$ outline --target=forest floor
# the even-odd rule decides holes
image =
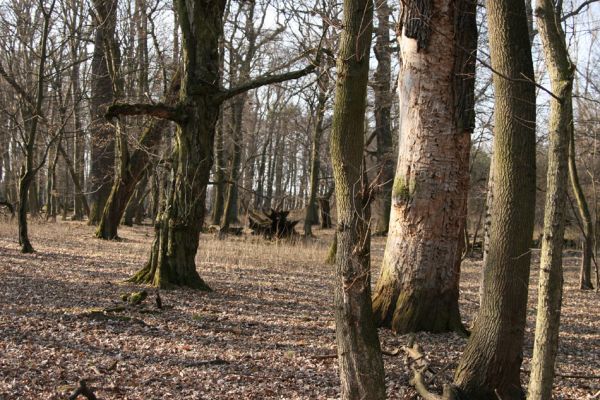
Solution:
[[[32,242],[38,253],[26,255],[19,253],[14,224],[0,223],[0,399],[66,399],[82,377],[101,399],[323,399],[339,397],[332,297],[333,268],[323,263],[332,232],[316,231],[318,240],[294,245],[270,243],[250,236],[222,240],[203,234],[197,260],[199,273],[215,291],[208,293],[186,290],[160,291],[164,308],[156,309],[153,288],[143,305],[120,312],[101,312],[122,305],[121,295],[141,288],[123,282],[145,263],[153,235],[152,227],[121,228],[122,241],[107,242],[92,238],[93,228],[77,222],[39,223],[31,223]],[[566,279],[559,355],[557,365],[555,399],[588,399],[600,397],[600,379],[590,377],[600,374],[600,294],[592,291],[582,292],[577,289],[578,252],[566,252]],[[416,334],[437,373],[431,385],[440,392],[443,383],[449,382],[466,340],[454,334]],[[390,399],[417,399],[409,384],[410,368],[403,356],[384,356],[387,390]],[[478,280],[482,261],[466,260],[463,265],[460,302],[463,319],[469,327],[478,306]],[[537,265],[533,267],[522,379],[527,384],[535,313]],[[409,337],[379,330],[383,349],[392,351],[407,343]],[[373,272],[376,279],[386,239],[373,239]]]

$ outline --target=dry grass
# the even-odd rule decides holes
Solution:
[[[211,294],[180,290],[161,293],[164,304],[174,307],[154,313],[151,297],[145,310],[132,310],[125,313],[131,320],[91,318],[89,311],[119,305],[121,294],[140,288],[122,282],[145,263],[153,233],[150,227],[122,228],[123,242],[107,242],[91,238],[93,229],[79,222],[35,223],[31,228],[36,255],[23,255],[18,252],[15,225],[0,223],[0,278],[3,283],[0,295],[0,399],[64,399],[80,378],[87,378],[101,399],[262,399],[266,398],[299,399],[338,398],[336,359],[316,357],[333,353],[335,342],[332,309],[332,267],[322,264],[332,233],[317,231],[319,239],[293,246],[266,242],[249,237],[220,240],[203,234],[197,261],[200,274],[214,290]],[[566,290],[558,369],[561,373],[600,374],[599,293],[577,291],[576,253],[568,253],[566,260]],[[449,380],[466,340],[452,334],[438,335],[418,334],[417,338],[431,358],[433,367],[441,371],[432,384],[437,388]],[[387,389],[390,399],[416,399],[408,383],[408,368],[403,357],[385,357]],[[461,302],[463,317],[469,325],[478,304],[479,262],[467,261],[463,267]],[[556,399],[586,399],[600,390],[600,380],[557,378]],[[528,369],[532,337],[536,280],[532,279],[524,369]],[[405,343],[407,338],[381,330],[383,348],[392,349]],[[373,246],[373,265],[379,267],[385,239],[375,238]],[[524,385],[528,374],[523,373]]]

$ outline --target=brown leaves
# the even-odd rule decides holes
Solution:
[[[121,283],[146,261],[152,237],[147,235],[151,228],[122,228],[123,242],[98,241],[92,238],[93,229],[83,224],[70,222],[51,224],[32,224],[31,229],[39,253],[32,255],[19,254],[14,225],[0,225],[0,358],[0,399],[66,399],[84,378],[99,399],[269,399],[334,399],[338,397],[338,384],[332,294],[333,269],[323,263],[332,232],[315,231],[318,241],[294,246],[244,237],[219,241],[209,235],[202,235],[197,262],[199,270],[214,289],[214,294],[188,290],[160,291],[165,308],[157,309],[153,291],[141,306],[131,306],[120,312],[106,312],[123,318],[83,317],[86,313],[101,312],[123,306],[120,294],[142,291],[142,287]],[[577,258],[567,257],[564,316],[557,370],[564,374],[591,374],[600,369],[600,331],[597,293],[576,290]],[[425,350],[434,374],[427,382],[431,390],[441,393],[443,384],[451,382],[454,368],[466,341],[455,334],[433,335],[422,333],[414,337]],[[409,342],[409,336],[397,336],[386,330],[379,330],[383,348],[391,351],[385,356],[387,393],[389,399],[417,399],[415,392],[410,386],[411,362],[393,352]],[[461,311],[468,325],[477,309],[480,264],[469,261],[463,264]],[[555,392],[555,399],[584,399],[600,391],[598,381],[558,377]],[[531,352],[536,271],[532,275],[525,369]],[[376,238],[373,265],[378,266],[385,238]],[[528,375],[523,373],[523,384],[527,383]]]

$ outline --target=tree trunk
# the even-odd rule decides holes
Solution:
[[[475,2],[466,0],[456,6],[448,0],[437,0],[432,3],[430,25],[437,27],[429,33],[425,25],[421,29],[413,26],[415,16],[410,12],[405,13],[404,30],[400,40],[402,67],[399,81],[401,134],[398,163],[392,196],[391,218],[381,275],[376,287],[373,302],[374,313],[380,324],[400,333],[423,331],[439,332],[450,331],[465,332],[461,322],[458,305],[460,266],[464,241],[463,232],[466,218],[469,172],[470,135],[473,129],[474,54],[476,46]],[[407,10],[412,10],[418,3],[410,3]]]
[[[115,165],[115,127],[104,118],[107,108],[114,100],[113,86],[108,65],[108,55],[105,43],[115,36],[117,0],[98,0],[96,7],[103,7],[102,12],[97,14],[109,16],[106,21],[98,21],[96,28],[92,61],[91,94],[91,144],[89,185],[90,199],[90,211],[88,223],[95,226],[100,222],[106,203],[111,192],[111,185],[113,181]]]
[[[78,175],[72,162],[68,155],[60,143],[57,143],[58,149],[64,161],[74,184],[75,190],[81,204],[86,215],[89,215],[90,211],[86,198],[83,194],[83,190],[79,180],[80,175]]]
[[[539,277],[538,304],[534,345],[528,394],[528,400],[542,400],[551,399],[554,374],[554,366],[557,353],[563,285],[562,253],[564,239],[566,199],[567,195],[569,142],[573,126],[572,92],[574,67],[570,60],[560,19],[561,9],[556,10],[552,0],[538,0],[536,6],[536,14],[539,32],[550,77],[552,92],[561,99],[551,99],[549,126],[548,166],[547,177],[545,213]]]
[[[24,108],[29,118],[26,140],[24,144],[25,154],[25,161],[23,165],[19,182],[18,235],[22,253],[32,253],[34,250],[29,239],[27,215],[28,208],[29,190],[34,180],[37,169],[34,163],[35,146],[37,135],[38,122],[41,117],[44,94],[44,87],[45,67],[47,60],[47,45],[50,26],[50,22],[53,6],[53,4],[48,12],[40,5],[43,16],[43,24],[39,55],[39,62],[38,66],[36,87],[35,104],[25,105]]]
[[[525,325],[530,263],[530,247],[533,231],[535,200],[535,122],[536,116],[534,76],[524,1],[518,0],[487,0],[488,21],[492,66],[496,72],[493,76],[495,96],[493,174],[493,202],[489,249],[486,261],[482,304],[474,325],[473,331],[461,358],[455,374],[455,383],[467,399],[488,399],[500,398],[504,400],[524,399],[524,394],[520,382],[520,370],[522,359],[522,349]]]
[[[377,150],[376,154],[378,166],[381,170],[380,183],[381,187],[377,197],[377,208],[378,212],[375,229],[376,234],[387,234],[389,227],[390,216],[392,201],[392,190],[394,175],[394,161],[391,119],[392,98],[391,87],[391,75],[390,22],[391,10],[386,0],[375,0],[378,23],[376,34],[377,39],[374,48],[374,52],[378,62],[377,68],[373,77],[373,86],[375,101],[374,111],[375,121],[375,132],[377,140]]]
[[[132,226],[134,222],[134,218],[136,218],[139,213],[138,210],[143,207],[143,203],[145,196],[148,183],[148,173],[147,170],[141,179],[137,184],[135,190],[130,199],[124,212],[122,220],[122,224],[128,226]]]
[[[156,233],[148,264],[130,280],[139,283],[149,283],[158,287],[184,286],[202,290],[211,290],[201,278],[196,270],[195,258],[198,246],[200,232],[204,221],[206,190],[213,161],[214,135],[221,102],[220,93],[211,83],[219,80],[219,38],[222,32],[222,20],[225,4],[224,0],[207,1],[201,4],[192,0],[176,0],[176,6],[183,36],[183,70],[181,83],[180,102],[185,109],[185,119],[178,119],[173,157],[173,174],[165,208],[158,216],[155,223]]]
[[[212,225],[220,225],[222,219],[224,206],[225,166],[224,132],[223,111],[221,107],[216,133],[215,156],[215,172],[214,174],[216,182],[214,186],[212,217]]]
[[[238,183],[241,163],[243,132],[243,113],[247,95],[243,94],[233,99],[231,103],[232,125],[232,136],[233,142],[231,158],[231,166],[229,178],[226,191],[224,208],[221,226],[226,229],[233,223],[238,222]]]
[[[583,226],[583,251],[580,270],[580,289],[585,290],[589,290],[593,289],[591,277],[591,265],[593,253],[593,240],[594,236],[593,229],[593,223],[589,209],[588,203],[580,183],[576,163],[575,131],[571,129],[569,143],[569,158],[568,163],[570,182],[577,202],[578,210]]]
[[[313,132],[310,160],[309,194],[304,224],[304,230],[305,236],[312,236],[312,225],[319,222],[316,203],[317,197],[320,167],[320,146],[324,130],[323,125],[325,115],[329,82],[327,70],[323,71],[319,70],[319,75],[317,83],[318,87],[318,92],[316,109],[315,124]]]
[[[373,5],[371,0],[344,0],[343,29],[341,35],[337,66],[338,77],[331,136],[331,156],[334,173],[338,217],[336,271],[334,294],[335,303],[336,336],[341,386],[341,396],[342,400],[359,399],[385,399],[384,373],[379,341],[370,301],[370,237],[368,221],[368,207],[359,187],[362,177],[364,122],[372,25]]]

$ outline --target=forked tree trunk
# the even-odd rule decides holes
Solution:
[[[330,149],[334,175],[338,218],[335,286],[334,290],[335,306],[336,336],[341,386],[341,396],[342,400],[359,399],[377,400],[385,398],[384,373],[379,341],[371,306],[370,251],[369,212],[361,191],[364,133],[364,121],[372,26],[373,4],[371,0],[345,0],[343,4],[343,26],[337,63],[338,80],[334,107]]]
[[[534,78],[530,44],[524,2],[520,0],[487,0],[488,23],[492,66],[496,72],[493,76],[495,96],[493,174],[493,204],[489,248],[486,261],[482,302],[471,336],[461,358],[455,374],[455,383],[466,399],[491,399],[516,400],[525,398],[520,382],[520,372],[525,325],[531,252],[530,247],[533,232],[535,204],[535,122],[536,118]]]
[[[379,324],[401,333],[421,331],[441,332],[448,331],[464,332],[460,317],[458,305],[460,265],[464,243],[463,231],[465,226],[469,176],[468,168],[471,134],[473,127],[474,56],[476,41],[475,3],[468,0],[453,2],[449,0],[434,0],[428,15],[419,16],[418,1],[409,2],[405,11],[404,28],[400,41],[402,64],[399,83],[401,134],[398,162],[392,195],[392,211],[381,275],[377,284],[373,300],[373,309]]]
[[[538,301],[534,346],[528,392],[528,400],[542,400],[551,399],[554,374],[555,359],[557,354],[563,286],[562,252],[564,239],[566,199],[567,195],[569,142],[573,125],[572,93],[574,66],[570,60],[560,19],[561,9],[556,10],[552,0],[538,0],[536,4],[536,15],[546,63],[550,77],[552,92],[561,99],[552,98],[550,114],[547,182],[544,224],[544,232],[542,240],[539,278]]]

